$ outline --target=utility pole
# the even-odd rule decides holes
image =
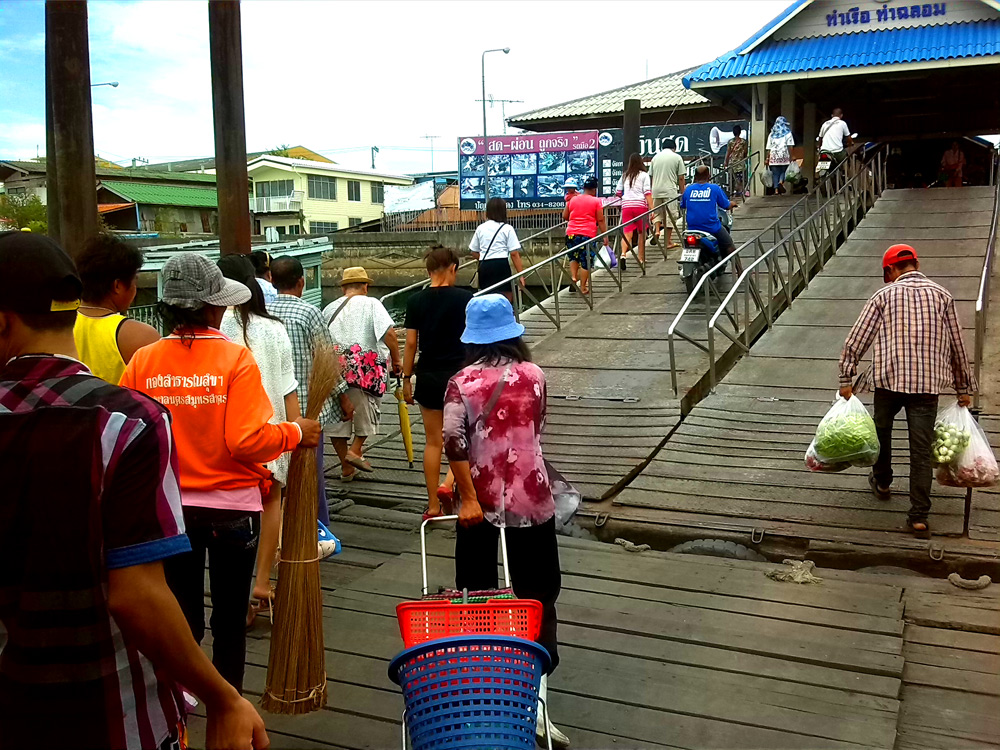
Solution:
[[[210,55],[218,199],[220,250],[221,255],[250,254],[251,239],[246,148],[240,5],[238,0],[210,0],[208,4]]]
[[[375,156],[379,151],[378,147],[372,145],[371,150],[371,168],[374,172],[375,168]]]
[[[435,135],[425,135],[421,138],[427,139],[430,143],[431,161],[431,168],[430,170],[433,174],[434,170],[434,140],[440,137]]]
[[[505,103],[523,103],[523,100],[495,99],[491,94],[486,100],[476,100],[477,102],[484,101],[489,102],[491,109],[495,103],[499,103],[501,106],[503,125],[503,134],[507,135],[507,126],[505,114]]]
[[[46,171],[49,235],[74,257],[80,253],[85,242],[97,234],[97,204],[91,97],[87,2],[47,0],[45,7],[46,93],[47,144]]]

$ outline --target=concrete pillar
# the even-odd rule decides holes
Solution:
[[[93,139],[87,3],[73,0],[47,0],[45,8],[46,16],[47,154],[47,198],[54,221],[57,242],[73,257],[79,255],[85,242],[97,233],[96,182]]]
[[[249,211],[241,37],[240,8],[238,0],[210,0],[208,6],[217,185],[219,220],[220,254],[249,254],[251,242],[251,228]]]
[[[752,84],[752,99],[750,127],[750,154],[759,153],[760,165],[764,167],[765,146],[769,129],[769,122],[767,102],[768,98],[768,84],[766,83]],[[763,195],[763,187],[754,174],[747,177],[753,185],[751,189],[754,195]]]
[[[626,99],[624,103],[623,136],[623,171],[627,167],[630,157],[634,153],[641,153],[640,144],[641,101],[637,99]]]
[[[783,115],[788,121],[791,129],[795,134],[797,125],[795,94],[794,84],[789,83],[781,85],[780,93],[781,101],[781,110],[778,114]]]
[[[802,143],[804,151],[803,168],[803,174],[808,178],[810,192],[815,189],[815,180],[817,156],[816,138],[818,134],[817,110],[816,103],[808,102],[804,104],[803,121],[803,138]]]

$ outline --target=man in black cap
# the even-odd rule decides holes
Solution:
[[[50,238],[16,232],[0,233],[0,382],[0,472],[6,483],[0,502],[0,624],[7,637],[0,650],[0,750],[70,746],[113,749],[178,748],[184,732],[182,684],[206,703],[209,748],[260,748],[269,746],[263,723],[253,706],[222,678],[196,643],[163,574],[163,559],[191,549],[184,528],[168,411],[150,398],[99,380],[77,358],[73,332],[82,286],[72,260]]]

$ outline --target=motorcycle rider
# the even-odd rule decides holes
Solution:
[[[718,209],[730,210],[731,203],[720,186],[710,182],[711,170],[707,165],[701,165],[695,170],[694,182],[686,187],[680,201],[680,207],[686,210],[686,224],[688,229],[706,232],[714,236],[718,243],[720,252],[724,255],[728,254],[736,248],[728,230],[723,226],[718,214]]]
[[[851,132],[843,118],[843,112],[839,107],[832,110],[831,118],[821,126],[817,140],[821,143],[819,152],[829,154],[833,163],[833,167],[839,166],[847,157],[848,153],[847,148],[854,144],[850,134]]]

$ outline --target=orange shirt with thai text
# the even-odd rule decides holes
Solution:
[[[262,464],[297,446],[302,434],[295,423],[269,424],[273,411],[262,384],[259,369],[249,349],[233,342],[214,329],[200,329],[191,340],[172,335],[139,349],[128,364],[120,384],[148,395],[170,409],[179,462],[182,499],[185,491],[235,490],[254,486],[270,475]]]

